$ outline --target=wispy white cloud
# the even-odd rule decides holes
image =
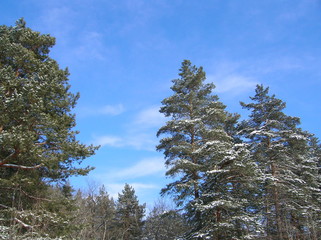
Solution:
[[[143,132],[137,131],[139,132],[134,131],[130,133],[129,134],[126,138],[126,144],[138,150],[144,150],[151,151],[155,151],[155,147],[157,143],[157,140],[155,136],[155,131],[151,130],[146,130]]]
[[[137,126],[145,128],[156,127],[160,127],[165,121],[165,117],[159,111],[160,107],[158,106],[154,106],[152,107],[151,107],[144,109],[138,113],[135,119],[134,124]]]
[[[216,86],[216,92],[221,93],[227,93],[233,95],[238,95],[242,93],[247,92],[254,89],[254,88],[257,83],[256,81],[248,77],[243,76],[241,75],[234,74],[225,76],[219,77],[211,76],[210,75],[208,79],[212,79]]]
[[[104,43],[104,38],[103,31],[97,27],[97,19],[93,18],[83,17],[83,12],[86,8],[86,6],[91,7],[93,3],[89,4],[84,1],[82,2],[72,3],[73,1],[66,3],[62,3],[62,1],[54,1],[50,0],[46,1],[39,1],[35,4],[41,6],[41,11],[39,15],[39,20],[37,24],[42,32],[48,32],[58,40],[55,49],[59,48],[59,58],[69,63],[68,66],[72,66],[76,62],[80,60],[104,61],[113,58],[110,56],[114,54],[114,49]],[[80,5],[75,8],[74,4]]]
[[[164,161],[165,160],[161,157],[152,157],[150,158],[146,158],[138,162],[134,165],[127,168],[120,169],[114,170],[111,172],[107,173],[108,177],[108,178],[116,180],[119,179],[131,179],[135,178],[148,176],[158,174],[163,174],[165,170]]]
[[[77,113],[81,116],[85,117],[90,116],[103,115],[116,116],[122,114],[125,110],[125,106],[124,108],[123,104],[116,104],[114,105],[107,105],[99,107],[95,106],[96,107],[80,107]]]
[[[75,29],[74,21],[76,17],[76,12],[71,8],[64,5],[64,6],[53,5],[49,2],[43,0],[42,7],[42,12],[39,17],[40,20],[37,23],[38,27],[44,30],[42,31],[49,32],[52,36],[56,37],[58,43],[66,44],[70,40],[72,36],[70,33]]]
[[[131,133],[127,133],[121,136],[108,135],[98,136],[94,137],[94,143],[103,147],[105,146],[122,148],[127,147],[133,148],[137,150],[141,150],[154,151],[157,143],[156,137],[150,132],[143,132],[141,133],[137,132],[133,132]]]
[[[301,55],[299,59],[297,56],[279,56],[274,53],[265,56],[254,62],[250,63],[249,64],[252,70],[253,74],[261,74],[259,75],[270,73],[282,71],[290,71],[301,70],[307,67],[311,60],[310,61],[310,56],[305,55]]]
[[[124,106],[122,104],[119,104],[115,105],[106,105],[99,109],[98,108],[98,113],[100,113],[106,115],[114,115],[112,116],[118,115],[124,112],[125,110]]]
[[[227,94],[231,96],[236,96],[249,91],[253,90],[256,84],[258,83],[256,79],[245,74],[241,71],[242,63],[230,62],[223,61],[218,64],[216,64],[207,76],[207,81],[214,83],[216,87],[215,92]]]
[[[100,60],[100,61],[104,60],[109,56],[107,48],[103,42],[102,34],[99,33],[95,31],[81,31],[79,35],[79,41],[78,45],[74,48],[73,52],[75,57],[82,59],[91,59]]]
[[[94,177],[95,179],[105,186],[108,192],[112,197],[117,198],[119,192],[120,194],[124,186],[126,182],[135,189],[137,195],[140,195],[147,191],[158,191],[162,187],[148,180],[147,183],[145,177],[149,177],[153,176],[154,180],[156,176],[163,176],[165,171],[164,160],[162,157],[150,157],[148,158],[144,158],[131,166],[123,168],[112,168],[102,174],[96,174]]]
[[[94,136],[94,142],[99,145],[103,146],[116,147],[121,148],[128,147],[140,150],[155,151],[155,147],[158,142],[156,135],[157,130],[162,126],[165,121],[165,119],[161,113],[159,113],[159,107],[153,106],[140,110],[133,118],[133,120],[126,124],[124,132],[121,136],[109,135]],[[106,112],[114,112],[114,108],[108,109],[107,107]],[[115,112],[122,109],[121,107],[115,109]]]
[[[124,146],[124,142],[122,138],[116,136],[112,136],[106,135],[104,136],[96,137],[95,140],[95,144],[102,146],[120,147]]]

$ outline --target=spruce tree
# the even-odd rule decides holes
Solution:
[[[140,205],[136,195],[135,194],[135,190],[129,184],[125,184],[124,188],[121,193],[118,194],[118,198],[116,206],[116,221],[117,221],[116,225],[118,233],[117,239],[126,240],[137,240],[141,239],[143,225],[144,223],[143,219],[145,211],[145,204]]]
[[[56,40],[48,35],[41,34],[27,27],[24,20],[20,19],[14,27],[0,26],[0,118],[0,178],[2,219],[5,225],[16,225],[21,227],[21,232],[35,231],[36,228],[31,225],[32,221],[23,222],[16,213],[25,210],[32,210],[34,206],[46,198],[48,185],[54,182],[64,182],[71,176],[87,174],[92,168],[88,167],[75,167],[86,158],[94,154],[96,147],[84,145],[76,139],[77,131],[73,130],[75,126],[75,116],[71,112],[75,105],[79,96],[70,92],[70,86],[68,82],[68,69],[63,70],[59,68],[58,63],[49,56],[50,48],[54,46]],[[31,215],[25,219],[33,219]]]
[[[241,105],[245,108],[252,111],[248,120],[242,122],[240,126],[241,130],[240,132],[242,137],[248,139],[251,147],[252,158],[261,170],[263,174],[261,182],[257,188],[262,192],[257,196],[261,207],[257,209],[261,217],[261,222],[264,224],[266,236],[270,239],[316,239],[315,231],[307,225],[308,217],[314,215],[320,210],[316,199],[318,194],[315,190],[317,183],[317,165],[309,144],[312,135],[302,130],[298,127],[300,120],[299,118],[286,115],[283,111],[286,105],[285,103],[273,95],[269,96],[269,89],[258,84],[255,96],[251,97],[252,103],[246,104],[242,102]]]

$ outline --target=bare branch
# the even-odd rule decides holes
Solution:
[[[32,199],[39,200],[47,201],[51,202],[52,200],[45,198],[36,197],[29,194],[20,188],[18,190],[19,185],[16,187],[0,187],[0,189],[13,190],[17,190],[21,192],[26,196]],[[0,206],[1,208],[1,203]]]
[[[22,193],[28,197],[36,200],[40,200],[47,201],[51,202],[52,200],[44,198],[41,198],[33,196],[30,195],[21,189],[19,189]]]
[[[27,229],[33,228],[33,226],[25,223],[17,218],[14,218],[13,220],[18,223],[22,225],[24,228],[29,228]]]
[[[7,209],[11,207],[5,206],[7,205],[0,204],[0,207]]]
[[[40,168],[42,166],[44,165],[42,164],[41,164],[34,166],[27,166],[12,164],[3,164],[1,165],[0,163],[0,167],[12,168],[16,168],[20,169],[29,170]]]

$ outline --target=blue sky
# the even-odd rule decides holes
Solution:
[[[287,103],[286,114],[302,118],[302,128],[320,136],[321,70],[321,0],[242,0],[54,0],[1,0],[0,24],[13,25],[18,18],[24,17],[29,27],[42,33],[48,33],[56,38],[56,45],[51,52],[51,57],[56,59],[62,68],[68,67],[71,73],[70,80],[73,92],[80,92],[81,97],[75,110],[77,117],[77,125],[76,129],[80,131],[79,140],[85,143],[101,144],[101,148],[96,155],[84,162],[97,168],[86,177],[72,178],[72,184],[77,188],[85,189],[89,186],[104,184],[108,192],[115,197],[127,182],[134,187],[141,202],[147,202],[150,206],[159,196],[159,191],[169,180],[164,175],[163,154],[155,151],[158,140],[155,135],[165,120],[158,111],[162,100],[171,95],[171,80],[176,78],[182,61],[188,59],[198,66],[203,66],[207,74],[207,81],[212,82],[218,87],[214,91],[227,106],[229,111],[241,113],[244,119],[247,113],[240,108],[239,101],[247,102],[254,93],[255,84],[262,83],[270,88],[272,93]]]

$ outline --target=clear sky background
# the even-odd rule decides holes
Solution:
[[[162,100],[171,95],[171,80],[178,77],[178,70],[182,61],[188,59],[197,66],[203,66],[207,76],[207,81],[212,82],[217,86],[215,92],[226,105],[229,112],[239,112],[245,119],[248,113],[240,108],[239,101],[249,102],[249,97],[254,95],[255,85],[260,83],[270,87],[270,91],[287,103],[286,113],[301,118],[302,128],[315,134],[320,138],[321,98],[321,0],[315,0],[0,0],[0,24],[13,25],[18,18],[24,17],[28,27],[56,37],[56,45],[51,52],[51,57],[57,60],[62,68],[69,67],[70,73],[71,92],[80,92],[81,97],[75,109],[80,142],[102,145],[96,155],[84,162],[97,168],[86,177],[73,178],[71,182],[74,187],[84,189],[90,186],[104,184],[109,194],[116,197],[126,182],[133,186],[141,202],[147,202],[150,207],[159,196],[160,189],[171,179],[166,180],[163,155],[155,150],[158,140],[155,134],[165,121],[158,111]]]

